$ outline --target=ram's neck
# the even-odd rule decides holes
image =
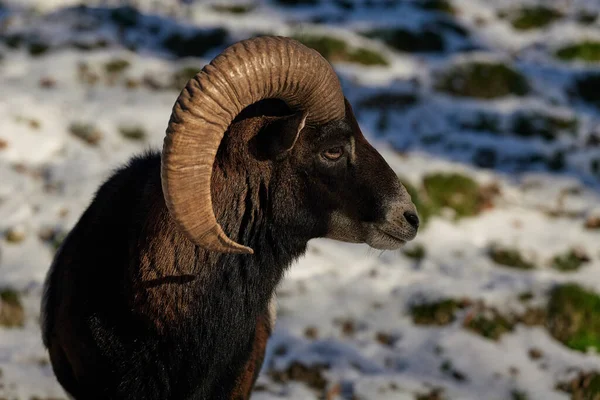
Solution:
[[[248,269],[253,268],[259,275],[260,282],[254,282],[258,285],[269,287],[272,279],[278,281],[285,268],[296,258],[304,253],[309,237],[301,234],[296,230],[290,231],[290,227],[278,225],[277,216],[273,214],[274,188],[270,184],[271,172],[266,165],[262,170],[255,165],[251,168],[228,168],[225,172],[218,165],[213,172],[213,189],[214,209],[218,221],[230,238],[254,250],[254,255],[222,256],[223,263],[238,265]]]
[[[213,175],[213,205],[217,219],[230,238],[254,249],[254,255],[221,254],[207,251],[194,245],[179,232],[164,203],[157,166],[143,196],[147,215],[143,216],[147,220],[141,231],[137,233],[138,241],[135,251],[141,255],[136,267],[132,269],[133,308],[150,318],[158,330],[166,329],[175,321],[190,319],[199,321],[204,317],[214,323],[217,314],[225,324],[252,325],[257,314],[265,312],[273,292],[283,273],[293,260],[304,253],[308,239],[289,232],[274,223],[270,203],[273,193],[268,181],[268,171],[250,176],[245,168],[225,171],[216,166]]]
[[[213,177],[213,201],[216,218],[230,238],[253,248],[256,254],[246,255],[224,254],[206,251],[190,242],[177,228],[165,205],[160,182],[160,159],[155,157],[146,183],[140,182],[139,198],[131,217],[139,220],[130,234],[134,239],[130,248],[131,264],[125,270],[127,287],[122,291],[128,304],[122,308],[133,314],[122,316],[133,321],[127,335],[148,339],[147,346],[155,346],[152,337],[160,338],[160,343],[174,350],[168,354],[162,354],[163,360],[169,367],[167,373],[175,382],[188,382],[193,389],[201,380],[207,388],[214,382],[226,392],[227,387],[218,382],[219,377],[239,371],[247,360],[258,322],[268,316],[271,297],[286,267],[304,251],[307,241],[285,233],[271,218],[270,209],[271,189],[265,174],[250,175],[243,171],[225,173],[217,168]],[[219,394],[201,392],[201,398],[225,398]],[[147,335],[149,329],[157,335]]]

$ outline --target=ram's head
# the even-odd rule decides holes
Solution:
[[[192,242],[209,250],[227,253],[253,253],[252,249],[229,239],[215,217],[211,195],[211,179],[216,155],[223,138],[233,122],[247,107],[269,99],[277,99],[287,105],[288,115],[271,116],[262,122],[261,132],[252,142],[255,149],[254,157],[275,165],[279,181],[285,181],[285,187],[279,188],[280,196],[294,201],[282,201],[274,206],[276,215],[285,214],[307,226],[312,237],[326,237],[354,243],[364,242],[377,249],[395,249],[415,237],[419,223],[415,207],[409,195],[385,160],[365,139],[349,104],[343,95],[339,81],[331,66],[320,54],[291,39],[279,37],[259,37],[234,44],[219,55],[186,85],[174,106],[163,148],[162,167],[162,184],[167,205],[178,226]]]

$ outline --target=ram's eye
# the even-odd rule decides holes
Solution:
[[[339,159],[343,156],[344,152],[344,148],[340,146],[336,147],[334,147],[327,150],[323,152],[323,156],[328,159],[332,161],[335,161]]]

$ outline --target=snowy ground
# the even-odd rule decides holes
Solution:
[[[474,216],[456,220],[448,209],[433,217],[407,249],[425,249],[421,260],[400,252],[379,253],[365,247],[318,239],[310,243],[308,254],[293,267],[279,287],[279,318],[253,399],[417,399],[513,399],[568,400],[571,395],[556,388],[579,372],[600,371],[600,356],[570,349],[554,338],[544,324],[519,323],[495,340],[464,327],[478,307],[494,308],[504,315],[520,315],[545,305],[552,287],[570,281],[600,294],[600,231],[584,227],[600,212],[600,108],[573,92],[573,83],[583,74],[600,72],[600,62],[562,61],[553,56],[562,45],[582,40],[600,40],[600,19],[586,20],[580,15],[599,15],[599,1],[543,1],[563,14],[544,28],[521,31],[513,28],[500,11],[535,1],[453,0],[454,14],[433,10],[423,1],[299,1],[300,6],[283,6],[284,1],[245,1],[239,14],[205,1],[136,1],[139,13],[119,7],[125,1],[86,2],[94,8],[73,7],[80,2],[68,0],[0,0],[0,233],[0,287],[18,291],[24,311],[24,327],[0,327],[0,399],[65,398],[54,378],[41,342],[38,321],[41,286],[59,239],[76,222],[100,183],[131,155],[161,145],[170,110],[182,83],[174,77],[186,67],[198,70],[227,44],[257,33],[327,35],[379,53],[387,65],[365,66],[355,62],[334,62],[346,94],[356,108],[363,130],[401,177],[417,187],[427,174],[452,171],[471,177],[483,187],[497,187],[491,203]],[[522,96],[511,94],[491,98],[452,96],[435,84],[449,67],[477,61],[505,63],[523,74],[530,89]],[[426,51],[401,51],[378,39],[360,35],[370,30],[401,26],[416,33],[430,27],[441,35],[444,47]],[[464,302],[450,321],[438,324],[416,324],[411,306],[444,299]],[[488,254],[492,243],[518,250],[535,267],[525,270],[497,265]],[[575,248],[589,259],[580,269],[561,273],[550,266],[554,257]],[[530,121],[535,115],[556,116],[568,122],[545,129],[514,123],[521,113]],[[202,33],[216,45],[191,56],[181,40]]]

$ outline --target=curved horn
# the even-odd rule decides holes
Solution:
[[[330,64],[317,52],[292,39],[281,37],[258,37],[236,43],[223,51],[186,84],[174,105],[163,146],[161,172],[162,185],[167,207],[179,227],[193,243],[209,250],[227,253],[253,253],[252,249],[237,243],[228,238],[216,220],[213,209],[211,195],[211,177],[216,153],[224,134],[235,117],[246,107],[258,101],[269,98],[277,98],[285,101],[292,110],[304,110],[308,112],[307,124],[320,124],[344,118],[344,98],[339,81]]]

